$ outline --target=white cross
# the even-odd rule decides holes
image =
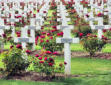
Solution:
[[[24,27],[22,27],[21,30],[21,37],[17,38],[14,38],[14,42],[18,43],[18,42],[22,43],[23,50],[24,49],[26,49],[26,43],[35,43],[35,39],[31,38],[33,37],[28,37],[27,33],[28,29],[28,27],[26,26]]]
[[[40,26],[36,26],[35,23],[36,22],[34,18],[31,18],[30,23],[31,21],[29,28],[31,31],[31,36],[35,41],[35,30],[40,30]],[[33,50],[35,50],[35,43],[33,43]]]
[[[56,41],[58,43],[64,43],[64,61],[68,63],[67,64],[65,67],[65,74],[70,74],[71,72],[71,54],[70,47],[70,43],[79,43],[79,38],[71,38],[71,29],[73,29],[73,26],[68,26],[67,22],[65,18],[65,15],[62,14],[62,19],[63,17],[62,21],[62,25],[57,27],[58,29],[62,29],[64,34],[63,33],[63,38],[57,38]],[[63,12],[59,11],[62,13],[65,13]]]

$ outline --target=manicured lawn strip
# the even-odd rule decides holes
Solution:
[[[37,82],[39,81],[36,82],[32,81],[28,82],[30,81],[25,82],[27,81],[14,80],[0,80],[0,85],[65,85],[63,83],[57,82]]]
[[[111,60],[100,59],[96,59],[84,58],[72,58],[71,61],[71,73],[77,75],[75,74],[85,75],[90,74],[88,75],[93,74],[91,75],[100,74],[106,74],[111,73]],[[64,60],[61,56],[59,59],[58,57],[56,61],[59,62],[63,62]]]
[[[60,81],[66,84],[63,85],[111,85],[111,74],[107,75],[99,75],[88,77],[79,77],[71,78],[67,78]]]
[[[0,85],[111,85],[111,74],[107,75],[99,75],[87,77],[76,77],[72,78],[60,79],[59,81],[49,82],[40,82],[36,81],[38,82],[29,81],[25,82],[27,81],[13,80],[0,80]]]

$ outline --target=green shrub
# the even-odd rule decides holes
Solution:
[[[91,26],[85,25],[81,26],[83,25],[79,26],[76,30],[75,28],[76,32],[75,35],[76,37],[80,37],[79,34],[79,33],[83,33],[83,36],[85,36],[89,33],[92,33],[92,31],[90,27]]]
[[[3,56],[4,56],[3,63],[4,61],[5,68],[3,72],[6,73],[6,76],[13,75],[14,75],[23,71],[27,68],[29,63],[27,62],[29,61],[25,61],[27,60],[22,57],[23,55],[22,49],[14,47],[12,47],[9,51],[5,52]]]
[[[88,34],[88,35],[82,38],[81,41],[84,49],[88,52],[89,52],[90,56],[90,57],[94,57],[96,51],[100,51],[104,46],[106,43],[106,39],[105,38],[101,39],[101,40],[97,38],[97,36],[92,34]]]

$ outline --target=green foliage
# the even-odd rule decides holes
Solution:
[[[106,43],[107,42],[103,39],[99,40],[101,39],[98,39],[96,35],[90,34],[88,35],[87,36],[82,38],[82,43],[83,47],[86,51],[90,53],[90,57],[94,57],[96,51],[99,51],[103,48]]]
[[[93,33],[92,32],[91,28],[87,25],[83,25],[83,26],[80,25],[76,30],[75,28],[76,32],[75,35],[76,37],[80,37],[79,34],[79,33],[83,33],[83,36],[85,36],[89,33]]]
[[[2,72],[6,73],[6,76],[11,75],[12,75],[22,72],[20,71],[24,71],[28,66],[28,61],[27,63],[26,59],[22,58],[23,55],[22,50],[15,47],[12,48],[8,51],[3,54],[4,58],[3,60],[5,67],[4,71]]]

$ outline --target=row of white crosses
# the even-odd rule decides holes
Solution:
[[[36,27],[34,19],[31,19],[31,23],[30,24],[31,26],[26,26],[24,28],[21,28],[21,31],[22,33],[21,33],[21,37],[20,38],[17,38],[15,37],[15,27],[14,27],[14,23],[16,20],[14,16],[15,16],[15,13],[14,12],[15,10],[13,10],[15,6],[14,5],[10,13],[11,13],[11,19],[8,20],[11,22],[13,29],[12,36],[14,38],[14,42],[21,42],[22,43],[23,48],[26,48],[26,43],[34,43],[35,42],[35,35],[34,34],[35,34],[35,31],[34,31],[35,30],[35,27]],[[31,37],[30,38],[27,37],[27,31],[29,29],[31,30]],[[41,18],[39,18],[39,16],[37,16],[37,20],[39,18],[39,22],[44,19],[42,19],[42,15],[41,15]],[[18,11],[20,11],[20,13],[18,13],[22,15],[22,10],[20,10],[18,9]],[[45,5],[44,7],[44,10],[48,10],[48,9],[45,9],[45,7],[50,8]],[[2,31],[1,32],[2,32],[5,26],[4,27],[2,26]],[[24,9],[24,11],[27,11],[27,8]],[[4,23],[0,23],[4,25]],[[37,28],[39,24],[37,24]],[[3,21],[2,19],[1,21]],[[40,29],[40,27],[38,29]],[[34,45],[33,47],[35,47]],[[43,12],[41,11],[43,13]],[[26,16],[26,15],[24,14]],[[49,2],[48,2],[49,3]],[[43,10],[43,9],[42,9]],[[8,10],[7,10],[8,11]],[[43,21],[42,21],[43,22]]]
[[[71,38],[71,29],[73,29],[73,26],[68,25],[68,21],[71,20],[65,17],[69,15],[66,13],[66,9],[64,5],[63,6],[62,2],[60,2],[60,6],[58,6],[58,12],[60,12],[60,14],[57,14],[61,16],[61,17],[62,18],[57,20],[62,22],[62,25],[56,27],[59,29],[63,30],[63,38],[57,38],[56,41],[58,43],[64,43],[64,60],[67,64],[65,67],[65,74],[69,74],[67,75],[71,74],[71,56],[70,43],[79,43],[79,38]]]
[[[103,25],[103,17],[96,18],[96,17],[95,18],[93,17],[93,12],[90,13],[89,15],[90,15],[90,19],[89,20],[90,21],[90,25],[92,27],[92,29],[98,29],[98,37],[100,39],[102,38],[103,32],[102,31],[103,29],[109,29],[111,26],[110,25]],[[93,25],[93,20],[97,20],[98,21],[98,25]],[[99,10],[103,13],[104,10],[102,9]],[[104,6],[104,5],[101,5]],[[102,3],[103,4],[103,3]],[[103,8],[103,7],[102,7]],[[109,11],[109,10],[108,10]],[[108,13],[109,14],[109,13]],[[110,21],[110,20],[109,21]]]
[[[96,5],[97,6],[93,5],[93,1],[91,0],[90,1],[91,5],[90,3],[91,8],[91,12],[89,14],[89,18],[85,16],[87,15],[85,14],[88,14],[88,10],[89,9],[85,8],[82,9],[82,7],[80,5],[81,4],[77,4],[77,1],[75,1],[75,4],[76,4],[80,6],[78,7],[81,7],[82,10],[83,10],[83,11],[82,15],[83,15],[85,20],[89,21],[91,28],[92,29],[97,29],[98,31],[98,38],[101,39],[103,34],[102,30],[105,29],[109,29],[110,27],[110,25],[103,25],[103,18],[101,17],[94,17],[93,14],[93,8],[98,9],[98,10],[95,10],[97,14],[99,10],[101,13],[103,10],[103,9],[101,9]],[[98,25],[94,25],[93,22],[94,21],[98,21]],[[101,6],[103,8],[103,2]],[[75,6],[77,7],[78,6],[74,5]],[[78,9],[77,10],[78,12]],[[80,9],[79,10],[80,12]]]
[[[23,48],[26,48],[26,43],[33,43],[33,49],[35,49],[35,30],[40,30],[41,27],[40,27],[40,25],[44,25],[42,23],[44,21],[42,17],[43,15],[39,16],[42,11],[42,15],[44,10],[46,10],[45,7],[49,8],[49,7],[47,7],[48,5],[47,4],[49,4],[49,2],[46,4],[40,9],[40,13],[37,14],[38,16],[36,16],[36,18],[32,18],[30,19],[30,26],[25,26],[25,28],[22,28],[22,31],[21,32],[22,32],[22,37],[19,38],[16,38],[14,39],[15,42],[21,42],[22,43],[22,46]],[[31,37],[29,38],[29,37],[27,37],[27,31],[29,29],[31,30]],[[49,10],[47,9],[47,10]],[[41,10],[43,10],[41,11]],[[40,20],[40,19],[42,19]],[[38,23],[36,24],[36,23]],[[42,21],[41,20],[42,20]],[[41,22],[41,23],[40,23]]]

